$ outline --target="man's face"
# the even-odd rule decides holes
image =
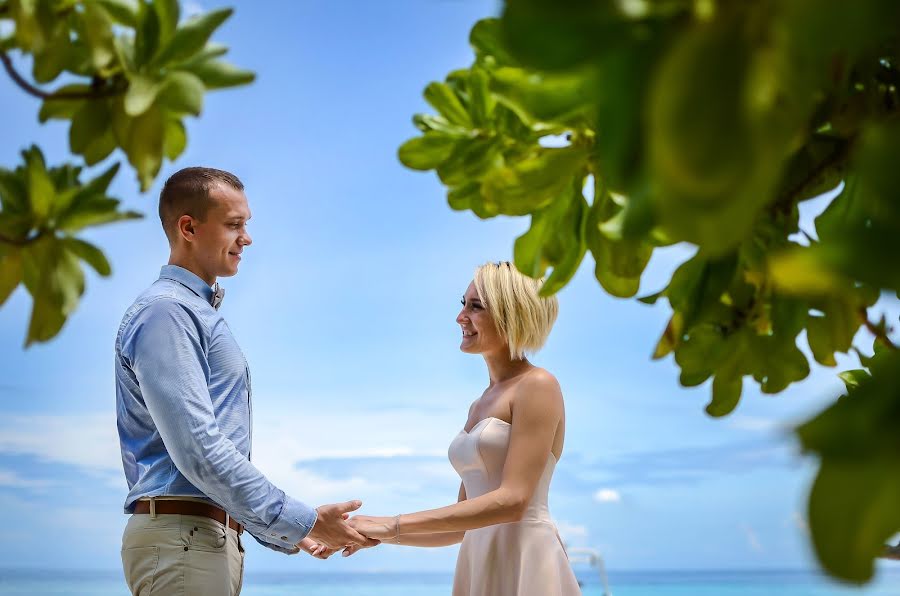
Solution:
[[[252,240],[246,228],[247,223],[251,216],[247,199],[243,192],[223,184],[218,184],[209,190],[211,203],[204,222],[194,221],[194,248],[198,263],[208,279],[234,276],[237,272],[244,247],[251,244]]]

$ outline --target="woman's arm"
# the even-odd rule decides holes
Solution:
[[[408,535],[463,532],[467,530],[520,520],[544,471],[563,412],[562,396],[555,378],[544,370],[537,370],[519,383],[511,406],[513,412],[510,443],[500,486],[495,490],[475,498],[469,498],[456,504],[436,509],[400,515],[399,532],[402,540],[410,540]],[[351,525],[364,535],[386,541],[397,537],[397,517],[357,516],[351,519]]]
[[[389,540],[384,540],[383,544],[391,544],[420,547],[442,547],[460,543],[464,539],[465,531],[448,532],[408,535],[402,536]],[[344,550],[343,556],[349,556],[362,549],[356,545],[351,545]],[[466,494],[464,485],[461,482],[458,497],[458,502],[466,500]],[[368,520],[383,519],[366,516],[356,516],[356,519],[364,519]],[[393,522],[397,518],[389,518]],[[351,521],[351,525],[355,522]]]
[[[461,543],[465,535],[465,531],[457,531],[455,532],[444,532],[421,534],[401,534],[399,538],[388,543],[407,546],[426,547],[441,547]],[[466,500],[465,486],[461,483],[459,489],[458,502],[462,502]]]

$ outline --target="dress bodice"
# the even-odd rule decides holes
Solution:
[[[499,488],[508,451],[512,425],[493,416],[479,421],[468,433],[463,430],[452,440],[448,453],[450,461],[462,480],[468,499],[480,496]],[[549,488],[557,459],[549,452],[543,472],[523,517],[523,521],[551,521],[548,505]]]

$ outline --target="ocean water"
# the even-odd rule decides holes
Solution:
[[[611,572],[610,577],[610,593],[605,595],[602,585],[590,576],[584,577],[583,596],[863,596],[900,596],[900,569],[880,573],[874,582],[864,587],[851,587],[835,583],[813,572],[801,571],[695,571]],[[242,596],[276,596],[287,595],[312,596],[447,596],[450,592],[452,576],[444,574],[359,573],[349,574],[279,574],[251,573],[246,577]],[[86,596],[129,596],[119,571],[99,572],[70,572],[0,569],[0,596],[40,596],[49,595]]]

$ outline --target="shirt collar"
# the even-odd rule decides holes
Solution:
[[[184,268],[174,265],[166,265],[161,268],[160,279],[168,279],[179,283],[183,285],[205,301],[211,303],[214,291],[205,281],[195,274]]]

